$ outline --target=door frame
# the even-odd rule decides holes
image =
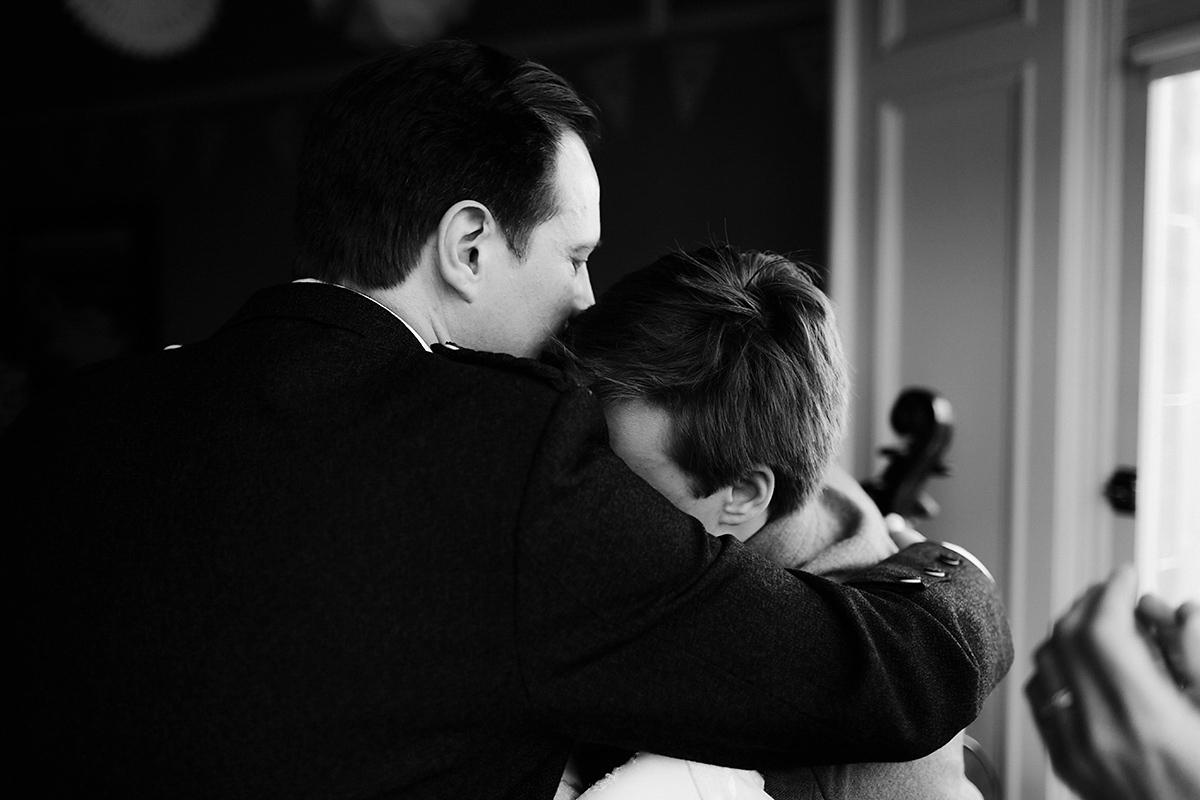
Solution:
[[[1021,163],[1019,220],[1012,417],[1007,585],[1001,588],[1009,609],[1016,661],[998,691],[1003,701],[1003,744],[994,756],[1004,777],[1005,797],[1014,800],[1071,796],[1053,776],[1026,705],[1022,689],[1032,671],[1032,654],[1055,618],[1079,592],[1111,570],[1114,516],[1103,497],[1103,486],[1115,462],[1120,330],[1111,321],[1120,317],[1122,234],[1124,159],[1124,1],[1046,0],[1025,6],[1027,22],[1057,4],[1063,31],[1043,58],[1061,58],[1061,85],[1046,79],[1060,64],[1030,77],[1023,118],[1060,114],[1061,136],[1058,142],[1035,141],[1033,122],[1022,127],[1023,146],[1055,149],[1044,162],[1057,167],[1035,172],[1032,158]],[[869,474],[879,437],[878,420],[887,418],[876,385],[887,373],[874,326],[876,254],[862,243],[874,241],[871,193],[880,191],[865,126],[875,124],[863,72],[868,49],[866,15],[879,13],[888,0],[848,0],[836,3],[834,61],[834,121],[832,165],[830,294],[838,310],[846,351],[862,384],[841,461],[852,474]],[[1043,209],[1051,197],[1057,215],[1033,215],[1035,196]]]

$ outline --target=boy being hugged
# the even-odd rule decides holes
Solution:
[[[856,481],[832,463],[845,427],[849,379],[832,306],[804,265],[777,254],[718,246],[667,255],[622,279],[569,325],[557,349],[569,372],[603,401],[612,450],[669,501],[701,522],[710,535],[730,536],[781,566],[840,581],[896,551],[880,512]],[[913,762],[848,764],[775,771],[742,770],[683,761],[658,754],[638,753],[589,787],[586,747],[567,769],[558,797],[585,800],[633,800],[637,798],[775,798],[926,798],[963,800],[981,797],[964,773],[961,732],[937,752]]]

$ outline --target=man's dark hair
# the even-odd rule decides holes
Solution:
[[[694,495],[702,498],[748,474],[755,465],[766,464],[776,473],[776,490],[768,513],[772,519],[796,510],[812,496],[842,437],[848,397],[848,372],[830,301],[813,280],[810,268],[777,254],[713,246],[686,253],[672,253],[622,279],[569,324],[559,344],[568,369],[606,404],[636,398],[666,411],[671,423],[667,453],[689,478]]]
[[[445,40],[398,51],[349,72],[328,91],[313,115],[300,157],[296,214],[297,276],[349,283],[365,288],[385,288],[401,282],[410,272],[445,211],[456,202],[470,199],[488,207],[518,258],[523,258],[533,229],[559,210],[554,185],[555,159],[562,136],[574,131],[589,145],[599,133],[595,114],[565,80],[538,63],[513,57],[486,46],[462,40]]]

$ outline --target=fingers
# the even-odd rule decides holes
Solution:
[[[1173,608],[1161,598],[1153,594],[1145,594],[1138,601],[1136,608],[1137,616],[1155,627],[1175,627],[1182,621],[1178,618],[1177,609]]]
[[[1176,612],[1176,627],[1177,641],[1168,657],[1174,675],[1178,683],[1194,705],[1200,708],[1200,605],[1191,600],[1182,604]]]
[[[1100,757],[1092,734],[1098,721],[1111,719],[1115,709],[1110,707],[1112,699],[1101,677],[1108,672],[1109,642],[1121,639],[1122,631],[1127,631],[1129,641],[1136,641],[1133,608],[1136,597],[1136,575],[1130,568],[1116,569],[1106,581],[1093,585],[1077,597],[1065,613],[1055,622],[1052,633],[1034,654],[1035,670],[1026,687],[1026,694],[1037,726],[1057,774],[1076,791],[1088,797],[1105,797],[1104,759]]]
[[[902,549],[910,545],[926,541],[926,537],[915,530],[902,515],[890,513],[884,518],[890,536],[898,548]]]
[[[1134,609],[1137,591],[1136,574],[1129,564],[1114,569],[1107,580],[1093,585],[1083,592],[1054,624],[1052,634],[1047,644],[1055,651],[1064,669],[1078,671],[1101,665],[1107,670],[1114,669],[1113,658],[1133,657],[1139,664],[1117,671],[1140,671],[1144,660],[1148,658],[1149,650],[1140,645],[1144,639],[1136,632]]]
[[[1200,607],[1188,602],[1175,609],[1153,595],[1137,599],[1137,575],[1131,565],[1117,567],[1106,580],[1087,588],[1055,623],[1051,634],[1034,654],[1035,670],[1024,688],[1034,720],[1056,772],[1078,795],[1097,799],[1176,795],[1144,791],[1140,784],[1169,773],[1145,767],[1160,757],[1147,750],[1162,742],[1161,730],[1188,730],[1187,740],[1196,741],[1192,728],[1200,724],[1200,699],[1190,693],[1190,704],[1170,679],[1172,672],[1195,688],[1200,670]],[[1184,706],[1193,717],[1180,717]]]
[[[1200,605],[1192,601],[1187,601],[1180,606],[1176,616],[1183,657],[1188,666],[1188,677],[1192,684],[1200,683]]]
[[[1025,693],[1040,727],[1044,721],[1059,720],[1066,716],[1059,713],[1070,708],[1074,702],[1074,693],[1066,675],[1062,669],[1050,643],[1044,643],[1034,653],[1035,671],[1025,686]],[[1056,721],[1052,728],[1056,731],[1061,727]]]
[[[1194,601],[1187,601],[1175,609],[1158,596],[1148,594],[1141,597],[1136,608],[1139,627],[1160,655],[1156,660],[1180,689],[1186,694],[1194,704],[1200,705],[1200,609]]]
[[[1096,605],[1105,584],[1099,583],[1089,587],[1074,600],[1069,608],[1055,622],[1053,628],[1053,640],[1073,640],[1082,632],[1087,630],[1096,612]]]
[[[1096,796],[1089,791],[1097,781],[1093,778],[1095,772],[1089,761],[1090,750],[1087,732],[1080,720],[1084,710],[1077,708],[1076,690],[1071,679],[1061,667],[1052,642],[1048,641],[1038,648],[1034,655],[1035,671],[1025,686],[1025,693],[1039,734],[1047,749],[1054,770],[1065,783],[1084,796]]]
[[[1097,614],[1106,618],[1123,620],[1131,620],[1131,612],[1137,601],[1137,575],[1133,564],[1125,563],[1115,568],[1106,582],[1101,585],[1100,595],[1097,600]]]

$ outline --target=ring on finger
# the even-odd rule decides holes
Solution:
[[[1071,707],[1074,703],[1074,697],[1070,689],[1063,687],[1054,692],[1048,699],[1039,709],[1039,714],[1045,716],[1065,710]]]

